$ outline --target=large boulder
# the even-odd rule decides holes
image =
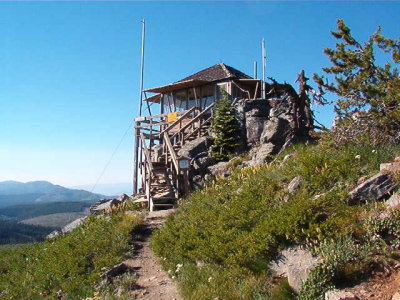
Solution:
[[[292,132],[292,128],[290,126],[289,121],[283,118],[272,118],[266,122],[261,138],[261,143],[272,143],[278,147],[279,149],[286,143]]]
[[[250,147],[260,142],[260,138],[263,131],[265,122],[268,120],[269,116],[270,107],[268,101],[262,100],[250,100],[242,103],[236,107],[238,114],[240,117],[240,124],[245,128],[242,128],[243,136],[246,140],[245,143]]]
[[[267,144],[263,144],[256,148],[254,148],[249,153],[252,157],[250,161],[245,162],[245,165],[252,166],[265,163],[269,161],[270,161],[271,157],[275,150],[275,145],[271,143],[265,143]]]
[[[260,142],[260,138],[264,129],[265,118],[255,117],[247,117],[245,122],[246,130],[246,136],[247,144],[250,146]]]
[[[178,152],[178,156],[182,156],[187,157],[192,159],[196,157],[198,155],[208,150],[208,142],[207,137],[201,137],[185,143]]]
[[[212,166],[208,167],[209,172],[213,175],[215,176],[219,175],[224,177],[230,175],[231,172],[230,167],[230,163],[229,161],[227,162],[220,162]]]
[[[97,202],[90,207],[90,212],[93,214],[107,213],[111,212],[112,208],[122,203],[123,202],[117,199],[102,199]]]
[[[218,161],[213,157],[208,155],[207,151],[205,154],[205,156],[199,157],[194,160],[193,165],[194,170],[198,171],[198,172],[202,173],[207,170],[208,167],[213,165]]]
[[[348,196],[348,200],[349,204],[356,204],[362,202],[371,201],[375,201],[380,199],[387,195],[397,186],[396,182],[390,174],[386,173],[379,173],[374,176],[368,179],[359,185],[350,192]]]
[[[289,285],[297,292],[300,292],[303,282],[305,282],[309,275],[310,271],[318,265],[321,261],[318,257],[314,257],[309,251],[301,249],[298,247],[292,247],[283,250],[279,253],[277,257],[272,262],[269,267],[272,272],[279,276],[283,277],[287,277]]]

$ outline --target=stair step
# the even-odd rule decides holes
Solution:
[[[174,204],[159,204],[153,203],[153,207],[155,208],[160,207],[173,207],[176,205]]]
[[[153,201],[157,201],[170,200],[174,200],[178,199],[174,196],[165,196],[161,197],[153,197]]]

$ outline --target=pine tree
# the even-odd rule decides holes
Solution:
[[[212,125],[211,127],[213,132],[213,145],[211,153],[212,156],[221,161],[229,159],[229,154],[233,153],[239,144],[239,126],[237,120],[235,116],[235,112],[229,99],[226,93],[222,93],[222,97],[218,99],[214,108],[214,115]]]
[[[380,27],[369,38],[365,43],[361,44],[352,36],[350,29],[340,18],[337,22],[337,32],[330,32],[338,41],[335,46],[335,50],[327,47],[324,51],[333,65],[322,69],[326,73],[322,76],[315,74],[313,78],[319,86],[321,95],[330,92],[335,94],[339,97],[334,102],[335,110],[340,117],[350,119],[354,111],[362,111],[374,120],[376,125],[381,127],[389,133],[394,133],[400,129],[400,76],[397,68],[400,62],[400,41],[382,36]],[[384,64],[379,65],[375,58],[376,51],[380,51],[379,56],[388,58]]]

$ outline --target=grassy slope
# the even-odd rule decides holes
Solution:
[[[127,251],[131,248],[130,243],[132,230],[141,222],[138,215],[119,213],[108,217],[91,216],[85,224],[67,235],[40,243],[20,246],[12,249],[12,251],[8,248],[0,249],[0,299],[57,299],[56,294],[59,290],[66,294],[68,299],[81,299],[93,295],[93,285],[99,281],[102,268],[111,266],[123,260]]]
[[[186,200],[179,211],[170,217],[163,229],[153,237],[153,249],[162,259],[165,268],[177,278],[183,295],[186,299],[213,299],[217,297],[224,299],[291,299],[291,293],[284,283],[278,286],[273,283],[267,271],[267,265],[278,250],[292,244],[331,239],[341,239],[350,235],[362,240],[365,232],[359,217],[371,208],[367,205],[349,206],[346,202],[346,195],[359,177],[374,174],[379,168],[379,163],[392,160],[399,153],[399,149],[394,147],[384,147],[375,149],[370,146],[357,144],[339,148],[324,146],[297,146],[296,155],[281,165],[284,154],[280,155],[274,163],[236,170],[229,178],[216,180],[209,188],[195,193]],[[295,195],[289,195],[286,188],[291,179],[299,175],[305,180]],[[315,195],[322,195],[315,200]],[[311,297],[303,299],[315,299]]]

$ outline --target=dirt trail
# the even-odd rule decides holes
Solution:
[[[166,217],[174,210],[166,210],[162,211],[150,212],[146,218],[140,232],[142,238],[135,243],[136,253],[135,258],[125,261],[125,263],[134,269],[137,276],[137,290],[135,290],[135,299],[158,300],[182,300],[177,291],[176,285],[162,269],[157,259],[149,246],[150,242],[150,238],[154,230],[162,226]]]

